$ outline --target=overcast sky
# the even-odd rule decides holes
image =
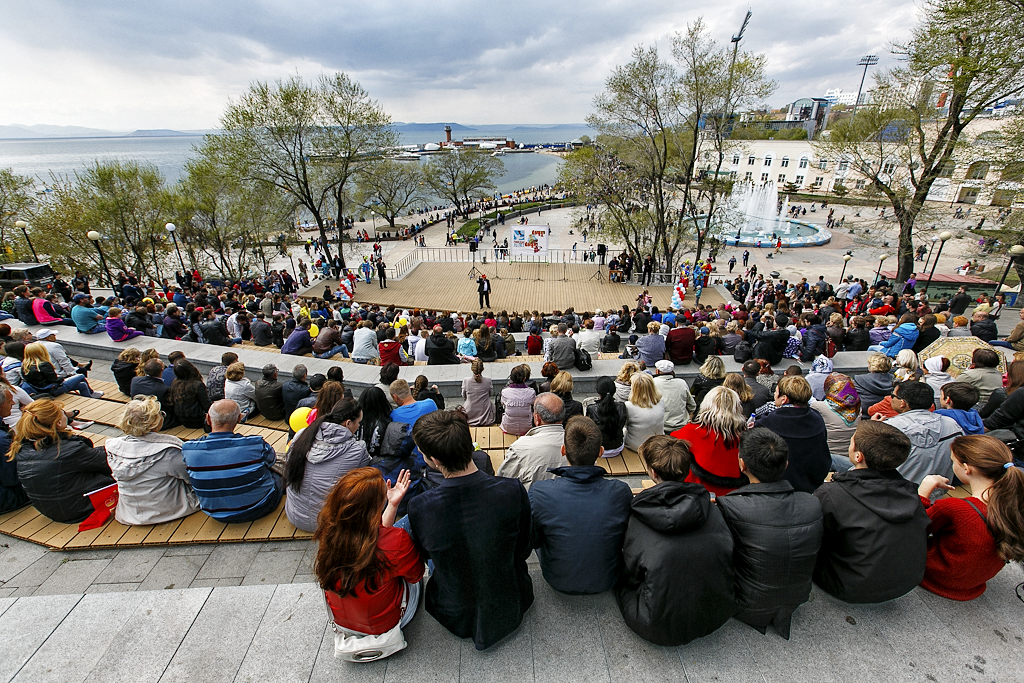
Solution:
[[[627,62],[634,45],[657,43],[667,52],[669,37],[702,15],[714,36],[725,43],[738,28],[749,4],[735,0],[710,3],[693,0],[591,0],[587,3],[528,0],[488,3],[453,0],[405,0],[284,2],[279,0],[173,0],[153,3],[147,0],[0,0],[0,93],[0,124],[78,125],[115,130],[143,128],[197,129],[215,127],[228,99],[242,94],[253,80],[272,80],[295,73],[312,80],[321,72],[346,71],[360,82],[397,121],[456,121],[462,123],[582,123],[612,67]],[[830,86],[856,91],[861,71],[855,64],[862,54],[879,54],[882,68],[891,62],[889,42],[905,37],[918,12],[913,0],[775,0],[755,5],[743,48],[766,53],[769,75],[780,83],[770,103],[777,107],[802,96],[820,96]]]

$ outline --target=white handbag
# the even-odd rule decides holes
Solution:
[[[385,633],[377,635],[364,635],[355,633],[342,628],[335,621],[325,594],[325,604],[331,617],[331,626],[334,631],[335,647],[335,657],[348,661],[358,663],[375,661],[389,656],[406,648],[407,644],[401,628],[401,616],[398,624]],[[408,602],[409,587],[404,585],[401,613],[404,617]]]

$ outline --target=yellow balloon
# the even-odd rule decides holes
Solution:
[[[319,332],[319,328],[316,324],[312,324],[309,331],[312,338],[316,338],[317,337]]]
[[[308,407],[301,407],[294,410],[289,419],[289,425],[293,432],[297,432],[307,426],[307,419],[312,409]]]

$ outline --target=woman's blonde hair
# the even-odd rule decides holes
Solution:
[[[632,376],[640,369],[638,363],[631,361],[627,361],[622,366],[615,380],[624,384],[630,382]]]
[[[561,394],[571,392],[573,388],[573,380],[571,374],[565,371],[561,371],[551,380],[551,384],[550,388],[553,393]]]
[[[843,318],[842,314],[838,313],[832,313],[829,317],[828,326],[841,326],[842,324]]]
[[[709,332],[708,336],[714,338],[721,338],[721,330],[719,321],[711,320],[713,321],[709,321],[707,325]]]
[[[892,362],[885,354],[879,353],[873,353],[867,360],[867,367],[869,372],[878,373],[886,373],[890,371],[892,367]]]
[[[658,390],[651,376],[643,372],[637,372],[630,378],[631,386],[629,398],[629,402],[640,408],[654,408],[662,399],[662,395]]]
[[[225,372],[225,379],[232,381],[237,381],[243,379],[245,376],[245,365],[241,362],[235,362],[228,366]]]
[[[475,382],[482,382],[482,373],[484,370],[484,362],[478,358],[472,361],[471,366],[471,370],[473,374]]]
[[[128,347],[120,353],[117,359],[124,362],[133,363],[138,363],[141,356],[141,353],[139,349],[135,347]]]
[[[143,398],[135,398],[128,402],[123,410],[117,426],[127,435],[140,437],[151,432],[159,431],[163,421],[159,403],[155,396],[147,396]]]
[[[147,361],[154,359],[159,359],[159,352],[154,349],[147,349],[142,352],[136,364],[136,376],[140,377],[145,376],[145,372],[144,368]]]
[[[715,355],[710,355],[699,369],[699,373],[710,379],[723,379],[726,374],[724,363],[720,357]]]
[[[74,432],[66,426],[63,430],[59,426],[60,420],[63,415],[63,403],[47,399],[38,399],[22,408],[22,414],[14,430],[13,440],[7,455],[9,461],[13,461],[25,442],[30,442],[37,451],[51,444],[59,443],[61,437],[71,436]]]
[[[649,334],[655,334],[659,332],[661,327],[661,323],[653,321],[647,324],[647,330]]]
[[[42,363],[52,363],[51,359],[45,347],[41,343],[35,342],[25,346],[23,354],[23,360],[22,364],[24,369],[35,369]]]
[[[724,386],[736,392],[741,403],[753,399],[754,393],[751,387],[747,385],[742,375],[735,373],[728,373],[725,378],[722,386]]]
[[[737,444],[740,436],[746,427],[746,421],[741,413],[742,409],[739,396],[734,390],[722,385],[712,389],[707,393],[701,403],[701,408],[693,420],[718,437],[722,438],[727,448],[731,448]]]

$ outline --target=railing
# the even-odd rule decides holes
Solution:
[[[404,277],[418,266],[420,262],[417,251],[413,251],[400,260],[391,267],[386,269],[391,272],[387,275],[391,279],[400,279]]]

